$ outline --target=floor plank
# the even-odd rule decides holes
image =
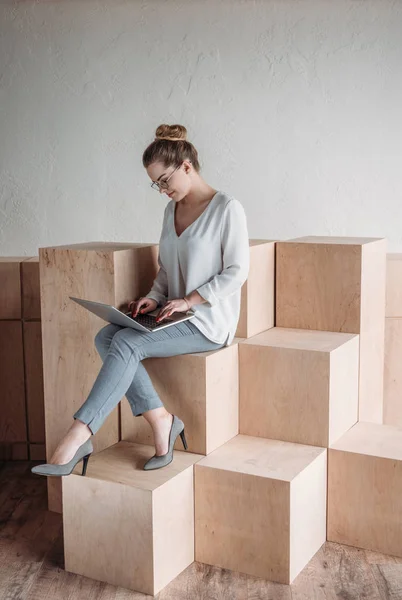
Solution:
[[[378,586],[370,565],[367,560],[366,555],[364,550],[348,546],[327,542],[329,563],[336,597],[345,600],[382,600]]]
[[[291,587],[291,600],[338,600],[339,598],[336,594],[330,566],[331,556],[331,547],[325,544],[296,578]]]
[[[9,600],[146,600],[153,597],[66,572],[64,566],[62,515],[47,510],[47,489],[46,478],[32,474],[30,470],[32,463],[28,461],[10,461],[0,465],[0,597]],[[186,569],[156,596],[157,600],[396,600],[402,600],[402,559],[328,542],[327,541],[289,587],[262,579],[196,562]]]

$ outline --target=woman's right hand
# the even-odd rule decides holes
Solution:
[[[134,300],[129,303],[129,308],[131,312],[131,315],[133,318],[137,316],[138,313],[145,314],[154,310],[158,305],[157,301],[153,299],[145,297],[142,297],[138,300]]]

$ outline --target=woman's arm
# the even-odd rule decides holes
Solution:
[[[195,290],[183,298],[187,299],[191,307],[198,304],[202,304],[208,302]]]
[[[161,261],[160,257],[160,253],[158,251],[158,260],[159,270],[154,280],[152,287],[150,291],[145,297],[151,298],[158,302],[158,306],[164,304],[167,299],[168,289],[168,281],[166,271]]]
[[[242,204],[233,197],[225,207],[223,218],[221,233],[221,240],[223,264],[223,270],[214,276],[206,283],[200,286],[187,297],[191,302],[190,298],[194,292],[200,296],[212,306],[233,293],[239,289],[247,279],[249,271],[250,254],[249,245],[249,238],[246,215]]]

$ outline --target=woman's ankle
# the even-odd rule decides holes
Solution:
[[[92,432],[88,426],[88,425],[84,423],[78,419],[75,419],[71,427],[70,426],[69,434],[75,439],[84,441],[89,438],[92,434]]]
[[[162,421],[171,417],[171,414],[163,407],[157,407],[159,408],[152,409],[143,413],[144,418],[148,421],[152,428],[153,427]]]

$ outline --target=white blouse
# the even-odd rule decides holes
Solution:
[[[172,199],[165,208],[162,230],[159,245],[158,263],[160,267],[150,292],[146,296],[157,301],[159,306],[165,304],[167,300],[182,298],[195,290],[208,302],[194,305],[190,310],[196,315],[190,320],[207,338],[214,342],[228,346],[232,343],[237,327],[240,314],[241,287],[248,277],[250,256],[248,228],[244,208],[240,202],[223,191],[218,191],[198,218],[192,223],[178,236],[175,229],[174,216],[176,202]]]

